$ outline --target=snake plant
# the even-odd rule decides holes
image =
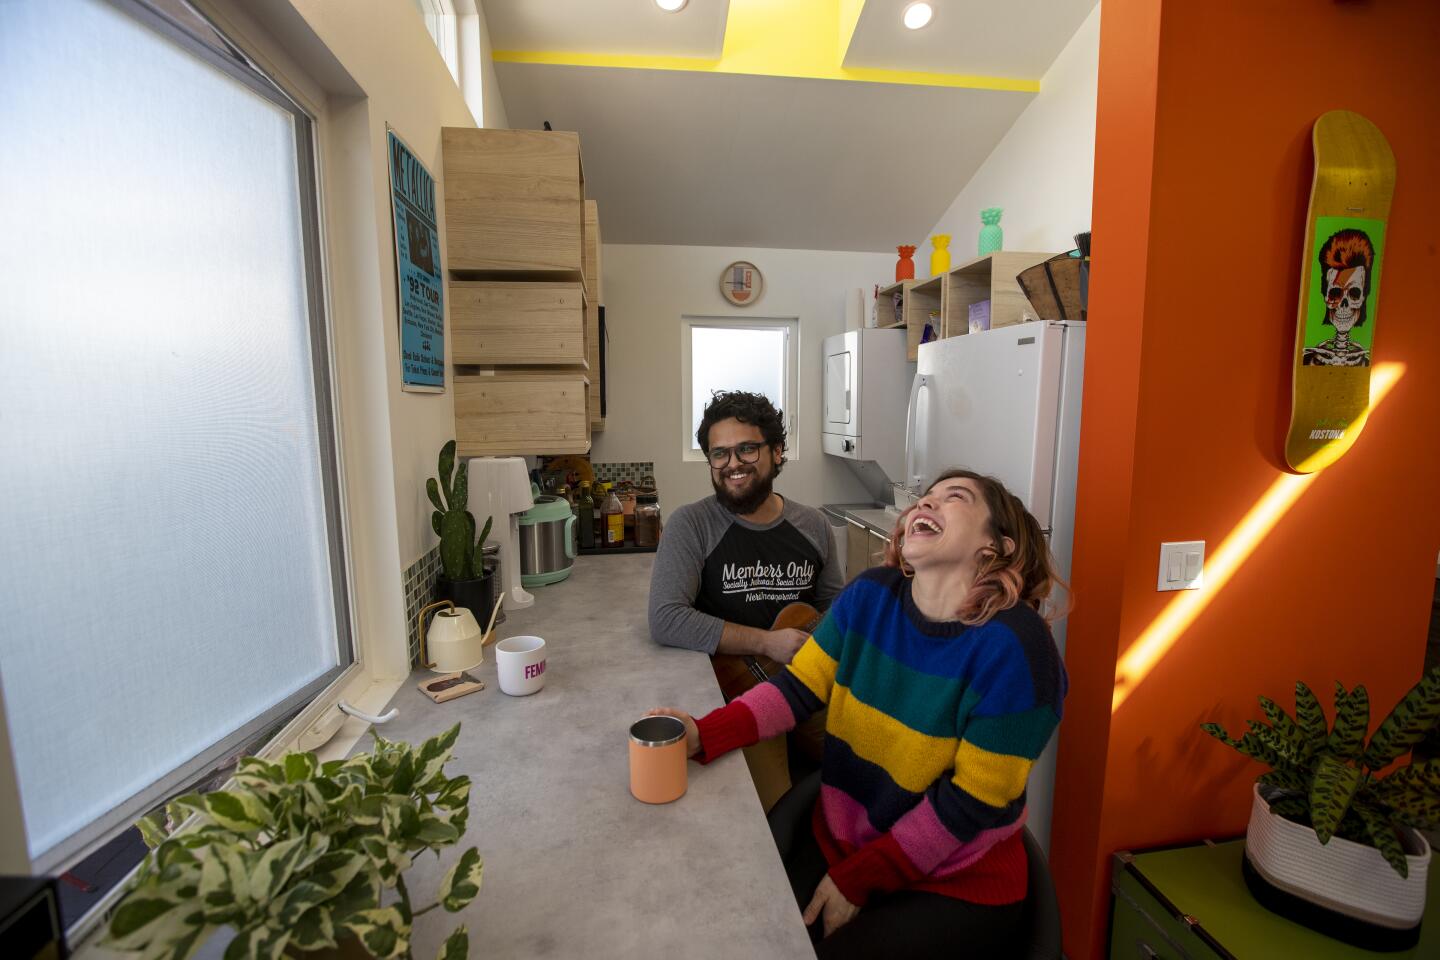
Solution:
[[[1336,683],[1334,721],[1330,724],[1316,696],[1303,682],[1296,684],[1295,713],[1293,717],[1267,696],[1258,697],[1268,723],[1250,720],[1242,737],[1233,738],[1217,723],[1204,723],[1201,729],[1245,755],[1272,767],[1257,780],[1282,792],[1270,806],[1273,813],[1312,827],[1322,845],[1335,836],[1376,847],[1401,877],[1408,877],[1408,865],[1396,828],[1403,825],[1421,830],[1440,830],[1440,758],[1406,764],[1387,774],[1383,772],[1420,742],[1440,717],[1440,667],[1434,668],[1407,693],[1368,739],[1371,703],[1363,684],[1347,692],[1342,684]]]
[[[493,518],[488,517],[477,539],[475,519],[468,510],[468,466],[463,460],[456,466],[456,442],[452,439],[443,446],[438,458],[439,479],[429,478],[426,485],[428,498],[435,508],[431,518],[433,531],[441,538],[441,560],[446,578],[453,582],[478,578],[483,575],[483,545],[490,532]]]
[[[320,764],[313,753],[291,753],[276,763],[250,756],[240,761],[230,789],[182,796],[168,804],[164,817],[175,829],[170,831],[148,816],[137,823],[150,850],[125,895],[108,918],[105,945],[150,960],[185,960],[221,927],[237,932],[224,954],[225,960],[258,960],[327,950],[353,939],[375,958],[409,957],[412,919],[440,905],[452,913],[466,907],[479,892],[483,862],[474,846],[466,850],[443,878],[436,904],[414,911],[403,876],[416,854],[455,845],[466,830],[470,779],[443,773],[460,730],[458,725],[416,747],[375,736],[374,752]],[[468,933],[460,925],[443,944],[438,960],[461,960],[468,955]]]

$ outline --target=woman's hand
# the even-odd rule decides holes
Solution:
[[[824,933],[827,937],[842,926],[852,920],[859,912],[859,908],[848,901],[831,879],[827,873],[822,879],[817,887],[810,903],[802,916],[807,927],[823,914]]]
[[[697,724],[691,715],[676,708],[662,707],[648,711],[644,716],[669,716],[679,719],[684,724],[687,748],[687,757],[694,757],[700,750],[700,738]]]

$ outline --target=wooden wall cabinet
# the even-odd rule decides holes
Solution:
[[[601,409],[600,392],[604,377],[604,373],[600,358],[599,306],[594,303],[587,305],[585,326],[587,367],[590,375],[591,385],[588,412],[591,428],[597,431],[603,431],[605,424]]]
[[[441,129],[448,270],[471,279],[508,279],[584,281],[584,181],[578,133],[565,132],[448,127]]]
[[[586,320],[586,356],[591,383],[589,413],[592,430],[601,431],[605,426],[600,400],[604,376],[600,356],[599,308],[604,302],[601,257],[601,237],[597,202],[588,199],[585,203],[585,290],[588,301]]]
[[[578,365],[593,370],[587,359],[587,302],[581,283],[470,281],[453,280],[449,282],[452,330],[452,361],[457,364],[510,365]]]
[[[457,448],[461,456],[570,454],[589,452],[592,429],[601,429],[599,306],[602,294],[598,205],[586,200],[578,134],[566,132],[448,128],[442,129],[445,217]]]
[[[601,237],[597,201],[586,199],[584,205],[584,275],[585,293],[590,302],[597,304],[604,304],[601,265]]]
[[[487,374],[454,376],[457,453],[462,456],[485,456],[587,453],[591,447],[587,404],[588,378],[580,371],[549,371],[516,369]]]

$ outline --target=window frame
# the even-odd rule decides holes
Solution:
[[[696,328],[711,328],[748,330],[781,329],[785,334],[785,372],[784,395],[781,404],[786,424],[786,445],[784,455],[787,461],[799,460],[800,454],[797,429],[798,415],[796,408],[799,395],[800,322],[798,317],[773,316],[767,317],[748,317],[684,315],[682,319],[681,340],[682,445],[680,458],[685,462],[706,463],[704,453],[695,444],[694,427],[696,412],[693,407],[693,358],[692,354],[693,332]]]
[[[272,759],[292,748],[300,739],[337,713],[336,702],[347,695],[363,709],[378,709],[404,680],[377,677],[382,640],[359,629],[352,530],[347,507],[355,493],[346,486],[347,461],[341,435],[343,406],[339,392],[338,345],[329,287],[322,147],[328,133],[322,98],[301,92],[291,78],[253,54],[254,44],[216,13],[209,0],[190,0],[189,7],[198,17],[176,16],[143,0],[101,0],[287,112],[292,116],[303,258],[317,445],[320,458],[338,664],[85,827],[36,857],[30,857],[23,817],[15,817],[0,829],[0,847],[11,870],[27,864],[31,873],[61,873],[120,835],[136,817],[198,777],[221,770],[242,751],[251,752],[259,737],[279,728],[254,754]],[[66,934],[77,945],[93,931],[125,889],[121,882],[79,918],[72,918]],[[7,737],[0,738],[0,800],[21,808],[13,754]],[[0,698],[0,734],[7,727]],[[331,735],[340,724],[327,723]]]
[[[368,99],[362,87],[346,74],[313,77],[273,38],[286,27],[283,17],[275,17],[234,0],[185,0],[290,96],[313,120],[323,283],[314,289],[324,299],[330,350],[327,361],[338,416],[335,442],[340,463],[341,521],[347,544],[353,662],[254,755],[272,761],[293,750],[314,751],[321,761],[344,758],[371,726],[338,710],[342,699],[360,711],[378,715],[409,677],[412,665],[404,639],[405,599],[392,563],[398,519],[393,483],[393,456],[388,420],[373,409],[374,382],[389,383],[387,346],[379,321],[385,316],[385,302],[371,299],[367,279],[395,267],[393,249],[376,263],[364,227],[349,223],[354,212],[374,197],[370,170],[356,170],[351,159],[358,148],[384,152],[384,129],[357,119],[347,108],[350,103]],[[334,222],[346,228],[332,235],[326,226]],[[389,223],[388,201],[380,220]],[[338,96],[341,113],[331,112]]]

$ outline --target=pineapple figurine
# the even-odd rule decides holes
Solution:
[[[948,246],[951,238],[949,234],[938,234],[931,237],[933,248],[930,260],[930,270],[932,276],[938,276],[949,271],[950,265],[950,257]]]
[[[984,208],[980,213],[983,226],[979,234],[978,253],[981,257],[1001,250],[1003,239],[1002,229],[999,224],[1003,211],[1000,207]]]

